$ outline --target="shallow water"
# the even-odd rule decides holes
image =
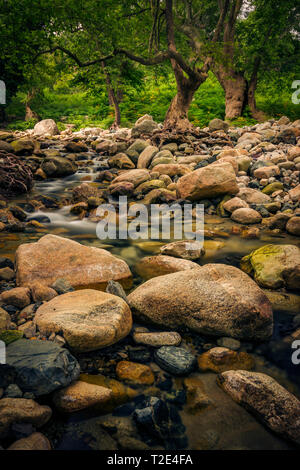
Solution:
[[[185,404],[180,411],[181,420],[185,426],[188,439],[187,449],[286,449],[294,447],[269,431],[245,410],[230,399],[216,384],[216,375],[212,373],[195,373],[194,376],[200,379],[203,384],[203,389],[212,401],[212,405],[195,414],[191,413]],[[0,256],[7,256],[12,259],[18,246],[23,243],[34,242],[47,233],[52,233],[75,240],[86,245],[105,248],[115,255],[125,260],[133,270],[136,262],[143,257],[157,254],[164,241],[158,240],[99,240],[96,235],[96,224],[87,219],[81,220],[70,214],[70,206],[66,206],[61,209],[40,211],[28,214],[30,218],[37,216],[48,216],[51,222],[45,224],[45,229],[38,233],[0,233]],[[256,371],[265,372],[276,379],[289,390],[300,398],[300,381],[299,366],[293,366],[291,362],[292,349],[283,339],[292,332],[292,321],[295,313],[283,304],[279,312],[275,310],[275,320],[274,337],[268,345],[258,346],[242,343],[242,350],[254,353],[256,360]],[[231,220],[212,216],[205,216],[205,230],[228,232],[228,238],[216,236],[213,240],[206,241],[206,253],[199,263],[220,262],[237,266],[242,256],[259,247],[268,243],[281,244],[295,244],[299,246],[299,239],[285,234],[275,235],[265,233],[258,239],[244,239],[239,236],[230,234],[233,224]],[[103,439],[98,426],[108,417],[90,413],[77,413],[70,417],[61,416],[57,413],[44,431],[52,440],[57,449],[101,448]],[[91,175],[93,180],[96,164],[86,169],[82,169],[76,175],[63,179],[36,183],[32,194],[28,197],[17,198],[13,203],[22,204],[39,194],[56,197],[68,196],[73,187],[79,184],[83,176]],[[185,334],[183,344],[197,354],[197,340],[194,335]],[[173,379],[171,390],[183,390],[182,379]],[[166,392],[158,388],[153,393],[165,399]],[[93,356],[101,357],[101,352],[86,354],[88,360],[93,361]],[[123,345],[134,347],[130,339],[118,345],[121,349]],[[150,394],[148,389],[140,387],[139,394]],[[134,286],[138,285],[142,280],[135,275]],[[207,338],[206,342],[215,344],[214,339]],[[164,378],[169,374],[163,374]]]

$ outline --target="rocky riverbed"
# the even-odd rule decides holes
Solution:
[[[245,128],[232,128],[225,122],[214,119],[206,129],[197,129],[189,136],[165,131],[148,115],[137,120],[134,128],[112,131],[90,128],[75,132],[70,128],[60,133],[52,120],[42,121],[31,131],[13,133],[0,130],[0,340],[6,344],[6,364],[0,365],[0,446],[4,449],[96,449],[100,450],[189,449],[294,449],[300,445],[300,354],[296,354],[300,343],[300,120],[292,123],[286,117]],[[170,239],[99,239],[96,234],[97,208],[109,202],[118,210],[118,196],[127,196],[130,204],[203,204],[205,209],[204,244]]]

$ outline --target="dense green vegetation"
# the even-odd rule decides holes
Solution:
[[[293,119],[300,118],[300,105],[292,103],[292,82],[300,78],[299,30],[300,0],[281,0],[275,3],[271,0],[163,0],[141,0],[137,2],[104,0],[100,3],[95,1],[55,0],[0,0],[0,39],[3,46],[0,52],[0,79],[5,79],[8,90],[8,107],[0,109],[8,127],[14,129],[31,128],[38,119],[54,118],[62,130],[68,124],[74,124],[76,129],[94,125],[109,128],[113,123],[129,126],[146,113],[167,126],[189,126],[187,116],[193,125],[203,127],[214,117],[231,119],[234,124],[242,125],[254,123],[256,119],[286,115]]]

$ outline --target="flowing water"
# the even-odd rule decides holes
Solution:
[[[293,446],[270,432],[244,409],[232,401],[216,384],[216,375],[212,373],[194,373],[194,377],[200,379],[205,393],[211,400],[210,405],[196,413],[190,410],[187,405],[177,404],[188,441],[185,447],[189,449],[287,449]],[[13,260],[17,247],[23,243],[34,242],[47,233],[51,233],[72,239],[83,244],[107,249],[113,254],[125,260],[134,272],[134,264],[143,257],[157,254],[164,241],[138,240],[99,240],[96,235],[96,224],[86,219],[81,220],[70,214],[70,205],[59,209],[50,209],[27,214],[29,218],[44,216],[49,217],[50,223],[43,223],[45,229],[37,233],[0,233],[0,256],[7,256]],[[293,318],[298,311],[290,307],[291,297],[297,302],[295,295],[286,294],[279,310],[275,310],[275,327],[273,340],[266,345],[242,344],[242,350],[247,351],[254,355],[256,362],[255,370],[267,373],[276,379],[289,390],[300,398],[300,366],[293,366],[291,359],[292,351],[289,343],[282,340],[292,332]],[[217,232],[228,232],[228,237],[216,235],[214,239],[205,241],[206,254],[199,263],[220,262],[237,266],[242,256],[267,243],[282,244],[295,244],[299,246],[299,239],[283,234],[277,235],[264,233],[260,239],[245,239],[231,233],[232,223],[230,219],[213,216],[205,216],[205,229]],[[102,416],[98,413],[84,412],[67,417],[55,413],[51,422],[44,431],[50,437],[56,449],[78,449],[82,448],[93,449],[105,448],[105,442],[98,425],[107,420],[107,416]],[[94,160],[92,165],[70,177],[42,182],[37,182],[31,196],[18,198],[11,202],[26,207],[25,203],[39,195],[51,196],[59,199],[69,195],[73,187],[79,184],[83,177],[89,177],[93,181],[97,164]],[[166,395],[183,389],[183,379],[173,379],[168,391],[158,387],[153,390],[149,388],[137,388],[141,394],[161,396],[164,400]],[[199,353],[198,341],[196,335],[186,333],[183,337],[183,344],[195,353]],[[107,353],[90,353],[79,360],[84,360],[89,364]],[[113,414],[125,420],[132,409],[124,407]],[[129,339],[117,346],[122,349],[122,345],[133,347]],[[134,286],[138,285],[142,280],[134,274]],[[215,340],[207,338],[205,342],[215,344]],[[150,362],[158,375],[157,366]],[[114,348],[110,348],[112,354],[114,358]],[[95,366],[90,366],[95,374]]]

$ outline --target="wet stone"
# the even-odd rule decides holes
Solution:
[[[164,346],[155,351],[154,357],[157,364],[164,370],[174,375],[186,375],[192,372],[195,368],[196,360],[193,355],[183,348],[176,347],[170,346]]]

